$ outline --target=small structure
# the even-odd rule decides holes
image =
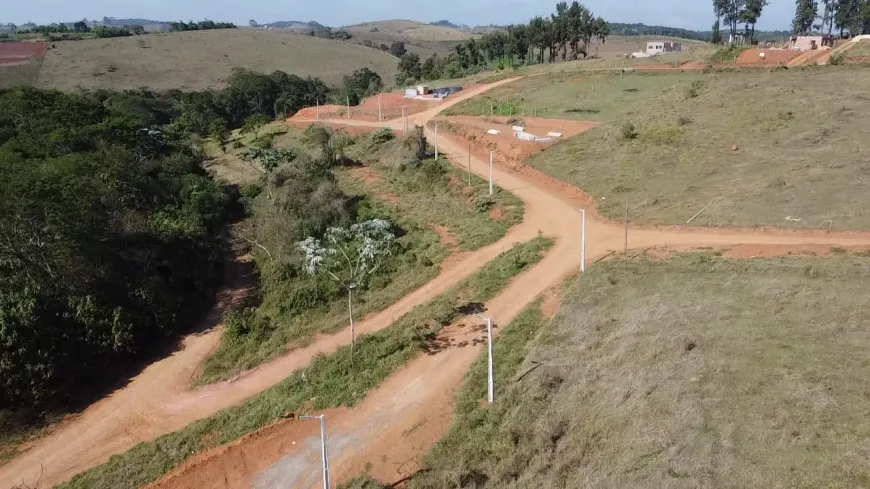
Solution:
[[[418,91],[414,89],[407,89],[405,92],[405,98],[416,98],[418,95]]]
[[[417,91],[419,95],[428,95],[430,92],[429,87],[424,85],[418,85],[417,87]]]
[[[811,51],[826,47],[833,48],[837,42],[836,38],[829,36],[814,35],[810,36],[798,36],[792,37],[790,42],[792,50],[803,51]]]
[[[652,55],[656,55],[665,53],[682,52],[682,44],[674,41],[653,41],[647,43],[645,54]]]

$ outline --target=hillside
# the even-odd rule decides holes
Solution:
[[[451,52],[456,44],[471,38],[471,34],[465,31],[443,26],[427,24],[408,20],[385,20],[387,21],[370,22],[344,27],[353,37],[351,41],[359,44],[370,43],[377,47],[382,44],[389,45],[396,41],[405,42],[407,51],[416,53],[425,59],[435,53],[439,55],[445,55]]]
[[[350,34],[363,36],[375,34],[379,37],[387,39],[411,41],[424,41],[428,42],[437,41],[462,41],[471,38],[468,33],[452,28],[422,23],[409,20],[384,20],[386,21],[368,22],[344,27]]]
[[[59,43],[47,54],[36,86],[63,90],[86,89],[129,89],[144,86],[157,89],[201,90],[220,86],[235,66],[262,72],[281,70],[295,75],[320,77],[328,84],[340,83],[343,76],[365,66],[379,73],[387,83],[394,79],[397,63],[395,58],[386,53],[354,44],[277,31],[238,29],[161,34],[122,38],[88,40],[76,42]]]

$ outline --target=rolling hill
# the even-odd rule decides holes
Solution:
[[[158,34],[133,37],[89,40],[56,44],[47,54],[36,84],[39,87],[65,90],[86,89],[130,89],[144,86],[156,89],[196,90],[220,87],[235,66],[262,72],[281,70],[295,75],[319,77],[329,84],[341,83],[343,77],[356,69],[367,67],[379,73],[387,85],[395,78],[397,59],[387,53],[348,42],[329,40],[283,32],[246,29],[235,29]]]
[[[383,44],[389,45],[393,42],[400,41],[405,42],[407,51],[416,53],[424,59],[435,53],[439,55],[445,55],[452,51],[455,45],[472,37],[468,32],[445,26],[428,24],[407,20],[385,20],[387,21],[370,22],[344,27],[353,37],[351,41],[361,44],[367,41],[376,46]]]

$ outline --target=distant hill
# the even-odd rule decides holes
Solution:
[[[102,25],[114,26],[137,25],[155,24],[159,24],[170,23],[167,21],[153,20],[137,18],[124,18],[120,19],[112,17],[104,17],[102,21]]]
[[[609,23],[611,31],[611,35],[620,36],[657,36],[674,37],[705,42],[709,42],[712,35],[712,31],[699,31],[663,26],[650,26],[640,23],[636,24],[614,23]],[[755,36],[756,40],[762,41],[786,38],[792,34],[788,31],[756,31]],[[728,36],[727,29],[723,28],[722,32],[723,38]]]
[[[424,41],[429,42],[452,41],[463,41],[471,38],[470,34],[455,28],[429,24],[408,20],[384,20],[386,21],[370,22],[349,26],[342,28],[353,35],[376,34],[383,39],[409,41]]]
[[[469,26],[465,25],[458,25],[453,23],[448,20],[442,20],[430,23],[430,25],[450,28],[462,30],[465,29],[469,29]]]
[[[348,42],[329,40],[280,30],[232,29],[181,32],[164,35],[151,35],[57,43],[46,55],[37,82],[38,87],[73,91],[81,89],[133,89],[143,86],[155,89],[198,90],[221,87],[233,68],[240,67],[267,73],[278,70],[297,75],[319,77],[329,84],[340,84],[344,76],[366,66],[379,74],[387,85],[394,81],[398,60],[389,54]]]
[[[278,21],[263,25],[267,27],[291,30],[296,31],[302,31],[326,29],[326,26],[315,21],[304,22],[302,21],[294,21]]]

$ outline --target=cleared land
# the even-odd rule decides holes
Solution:
[[[351,43],[273,31],[234,29],[162,34],[58,43],[47,54],[37,83],[38,87],[71,90],[80,88],[123,89],[139,88],[198,90],[221,87],[224,80],[236,66],[267,73],[278,70],[301,76],[316,76],[331,84],[339,84],[343,77],[356,69],[367,67],[379,73],[387,84],[395,78],[397,59],[385,53]]]
[[[532,78],[500,87],[485,96],[454,107],[451,113],[474,115],[489,114],[489,103],[510,104],[514,113],[537,111],[539,117],[602,121],[600,126],[529,159],[526,163],[593,196],[605,217],[622,220],[627,202],[633,223],[684,225],[698,211],[710,204],[691,224],[702,226],[766,226],[846,230],[870,228],[870,193],[865,192],[870,179],[865,129],[870,121],[870,98],[865,91],[870,68],[849,66],[772,71],[750,70],[732,72],[604,75],[557,74]]]
[[[792,258],[735,262],[710,254],[679,255],[667,261],[612,262],[593,268],[570,287],[553,325],[545,328],[522,365],[506,375],[511,383],[492,410],[475,409],[472,402],[482,394],[480,364],[459,399],[457,424],[431,454],[423,471],[408,486],[416,489],[468,487],[470,480],[488,488],[550,487],[685,487],[864,487],[870,474],[866,453],[870,427],[866,417],[867,319],[862,313],[870,304],[866,289],[868,258],[842,255],[828,260]]]

